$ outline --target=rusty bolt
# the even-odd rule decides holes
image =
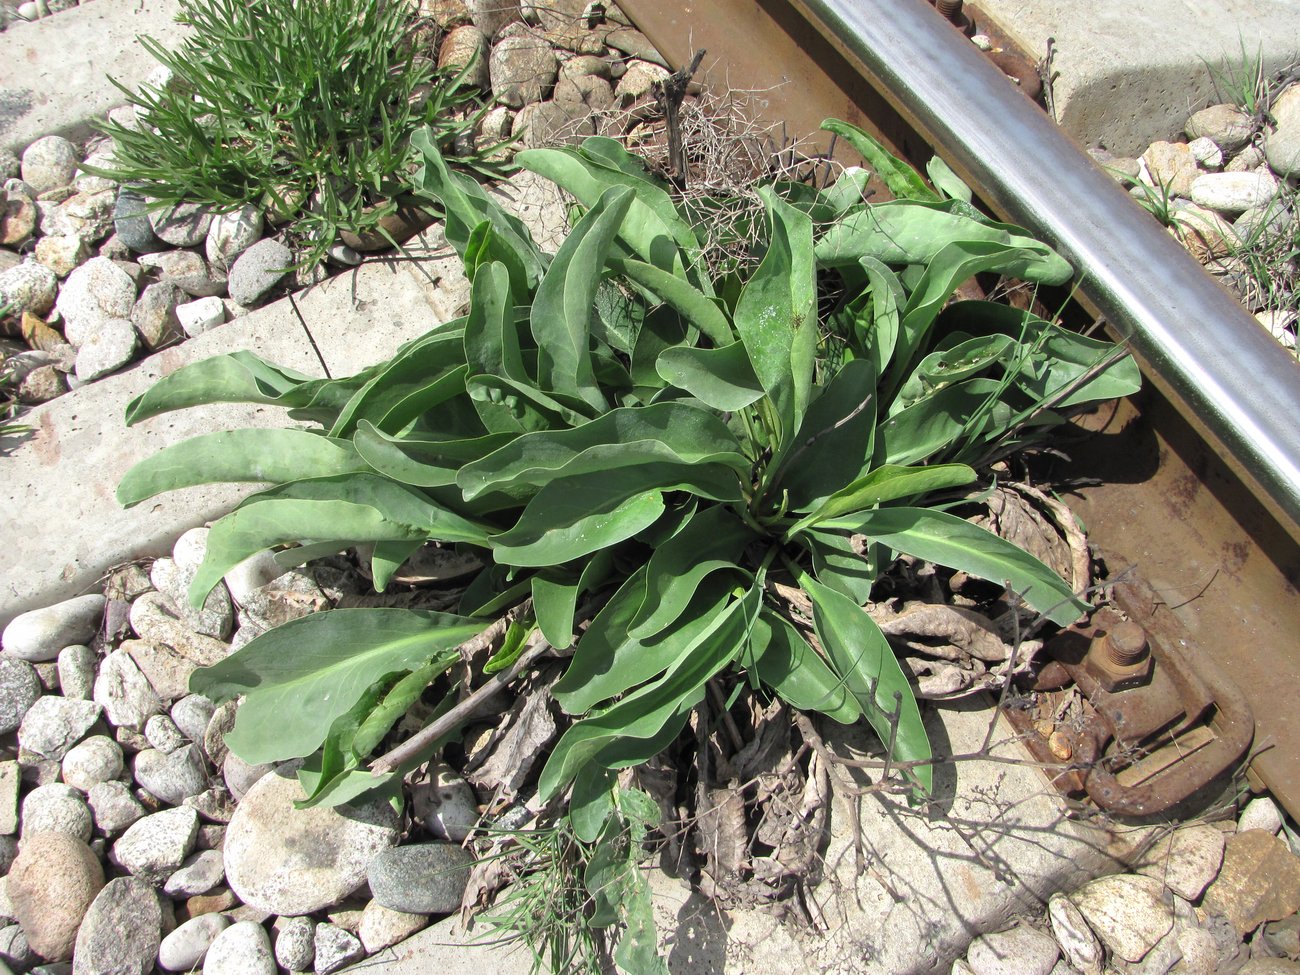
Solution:
[[[959,23],[963,4],[963,0],[935,0],[935,5],[938,12],[951,22],[955,23]]]
[[[1103,638],[1102,649],[1109,663],[1123,667],[1134,665],[1145,659],[1149,651],[1145,633],[1139,624],[1131,621],[1124,621],[1111,628]]]

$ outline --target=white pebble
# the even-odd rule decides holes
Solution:
[[[216,296],[210,296],[190,302],[177,305],[175,311],[177,319],[187,335],[195,337],[225,322],[225,308],[221,298]]]
[[[1266,796],[1260,796],[1247,803],[1238,821],[1238,829],[1240,833],[1249,830],[1264,830],[1276,835],[1280,832],[1283,824],[1282,816],[1277,806],[1272,799]]]

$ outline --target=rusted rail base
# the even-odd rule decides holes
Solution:
[[[1295,815],[1300,813],[1300,710],[1294,706],[1295,688],[1300,687],[1300,598],[1300,557],[1289,531],[1268,513],[1163,396],[1151,389],[1136,403],[1121,403],[1100,437],[1071,449],[1076,461],[1066,473],[1105,482],[1070,494],[1070,501],[1100,546],[1124,553],[1245,694],[1257,720],[1255,773]],[[719,0],[667,3],[657,0],[623,0],[621,5],[675,67],[700,46],[710,49],[704,65],[708,83],[764,90],[762,116],[794,135],[811,135],[826,116],[842,117],[871,131],[913,163],[924,162],[932,151],[832,45],[802,20],[784,0]]]

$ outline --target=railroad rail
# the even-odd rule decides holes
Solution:
[[[1300,815],[1300,710],[1292,705],[1300,674],[1300,423],[1300,366],[1156,223],[1006,76],[1007,64],[994,65],[925,0],[719,0],[666,4],[659,0],[624,0],[622,7],[677,68],[703,47],[707,82],[763,92],[764,119],[810,135],[827,116],[841,117],[872,131],[894,151],[917,162],[937,151],[997,217],[1024,225],[1052,244],[1078,268],[1079,301],[1134,352],[1149,387],[1096,424],[1098,436],[1074,455],[1073,471],[1103,481],[1070,496],[1093,541],[1136,570],[1152,586],[1143,627],[1168,634],[1195,669],[1228,672],[1257,719],[1251,775]],[[1241,737],[1241,722],[1220,711],[1217,729],[1224,738]]]

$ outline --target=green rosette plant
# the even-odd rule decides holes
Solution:
[[[1022,549],[934,504],[969,496],[988,461],[1041,435],[1071,407],[1136,391],[1138,370],[1108,344],[1077,335],[1026,312],[982,301],[951,301],[958,284],[983,271],[1059,285],[1072,273],[1062,258],[1018,229],[987,220],[960,197],[940,198],[857,129],[829,122],[873,159],[900,198],[873,206],[862,199],[866,173],[852,170],[826,190],[789,182],[758,189],[766,213],[758,263],[714,281],[704,271],[697,234],[665,186],[613,140],[593,137],[577,148],[525,150],[517,161],[569,191],[581,216],[556,254],[548,255],[469,178],[448,169],[431,136],[416,136],[424,161],[415,184],[439,204],[472,286],[469,313],[407,344],[388,361],[345,379],[308,379],[241,351],[178,369],[129,405],[128,423],[195,405],[237,400],[288,407],[309,428],[215,432],[168,448],[128,472],[117,492],[124,505],[204,481],[270,482],[213,525],[190,595],[196,606],[242,558],[281,545],[286,566],[366,542],[378,590],[417,549],[430,544],[473,550],[484,562],[452,613],[347,608],[315,614],[266,633],[192,679],[191,689],[221,699],[244,696],[228,746],[250,765],[301,758],[309,802],[337,803],[388,786],[438,744],[370,770],[367,760],[414,699],[492,631],[501,635],[477,679],[521,673],[550,650],[568,662],[553,697],[571,720],[550,751],[536,787],[589,856],[594,917],[626,930],[614,958],[629,971],[659,970],[636,840],[657,817],[645,795],[618,783],[617,771],[648,761],[678,737],[713,679],[729,673],[798,710],[872,726],[919,797],[931,789],[931,750],[909,679],[863,603],[895,555],[907,554],[1009,587],[1033,610],[1064,626],[1089,609],[1060,577]],[[811,621],[791,612],[791,593],[811,609]]]

